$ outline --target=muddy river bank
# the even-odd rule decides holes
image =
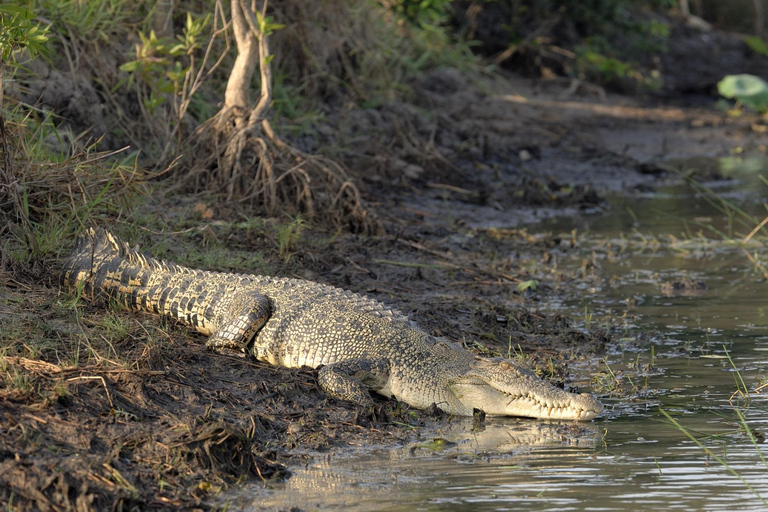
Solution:
[[[2,503],[10,508],[56,510],[237,508],[318,509],[340,506],[445,509],[471,504],[489,509],[588,509],[644,503],[680,503],[683,509],[733,504],[757,509],[768,491],[758,480],[760,455],[734,418],[735,367],[752,393],[764,375],[765,313],[762,304],[764,237],[757,234],[748,246],[724,240],[723,234],[740,240],[756,226],[738,225],[735,209],[712,209],[704,191],[685,184],[690,176],[760,217],[765,187],[757,177],[764,169],[746,157],[764,156],[764,118],[734,117],[710,107],[678,107],[647,98],[577,98],[542,92],[527,81],[511,75],[489,93],[466,95],[468,84],[440,94],[443,106],[462,93],[469,107],[450,111],[435,127],[438,142],[475,133],[488,151],[466,159],[428,161],[405,180],[390,177],[392,161],[365,174],[364,190],[385,227],[384,235],[370,236],[330,232],[296,223],[286,236],[281,222],[243,217],[195,198],[164,196],[161,187],[118,223],[120,234],[156,256],[193,267],[306,278],[363,293],[399,308],[427,330],[482,354],[523,359],[544,378],[570,390],[593,391],[609,407],[596,422],[575,425],[512,419],[469,422],[379,399],[368,411],[323,396],[314,370],[287,370],[206,351],[202,337],[148,315],[92,308],[59,291],[54,278],[2,273],[3,370],[10,384],[0,390]],[[719,435],[711,441],[743,478],[739,480],[664,418],[661,409],[698,434]],[[751,429],[760,434],[767,419],[758,394],[744,410]]]
[[[447,419],[441,424],[420,428],[406,442],[330,450],[293,469],[291,480],[263,485],[249,485],[225,494],[220,502],[235,510],[351,508],[357,510],[597,510],[765,510],[768,498],[765,434],[768,423],[768,399],[765,388],[768,378],[768,310],[764,303],[765,275],[744,253],[745,249],[757,260],[767,254],[763,243],[742,244],[746,232],[723,206],[763,216],[768,161],[729,158],[708,161],[729,178],[700,185],[670,185],[650,194],[610,199],[612,213],[551,219],[530,229],[534,232],[561,233],[564,239],[575,229],[580,252],[551,250],[562,272],[586,272],[540,308],[547,314],[560,314],[576,320],[578,328],[586,330],[602,325],[613,334],[600,355],[569,363],[569,377],[596,392],[607,407],[601,417],[585,425],[506,418],[491,418],[480,426],[468,420]],[[722,203],[712,202],[712,188]],[[584,269],[586,257],[595,268]]]

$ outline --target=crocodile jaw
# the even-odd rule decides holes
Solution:
[[[467,415],[472,413],[472,409],[479,409],[490,415],[515,416],[548,419],[587,421],[596,417],[603,409],[603,405],[591,395],[586,393],[578,394],[570,393],[541,380],[528,370],[510,361],[501,359],[487,360],[478,358],[473,362],[471,370],[453,381],[449,388],[457,400],[454,413]]]
[[[466,409],[465,413],[474,409],[479,409],[490,415],[496,415],[565,420],[586,421],[593,419],[603,410],[603,405],[588,393],[574,394],[553,387],[559,396],[537,397],[533,394],[525,395],[512,395],[497,389],[486,383],[474,383],[472,384],[457,384],[452,387],[452,391]]]

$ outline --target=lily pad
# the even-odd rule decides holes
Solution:
[[[723,96],[727,98],[734,98],[743,104],[758,111],[763,112],[768,110],[768,84],[761,78],[753,75],[745,74],[727,75],[718,83],[718,92]]]

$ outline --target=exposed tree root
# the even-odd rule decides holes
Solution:
[[[223,111],[202,126],[193,137],[190,146],[196,148],[192,170],[183,179],[197,191],[206,190],[221,194],[229,202],[236,201],[271,216],[302,214],[309,219],[347,228],[355,232],[376,232],[380,229],[377,219],[365,208],[358,189],[345,169],[339,163],[327,158],[305,153],[282,140],[276,135],[268,120],[264,119],[254,126],[248,127],[245,116],[234,109]]]
[[[217,115],[198,129],[191,139],[190,146],[196,148],[181,168],[190,171],[183,176],[184,184],[198,191],[207,190],[222,194],[228,202],[244,203],[267,215],[302,214],[311,220],[347,227],[356,232],[374,232],[380,229],[378,222],[363,205],[359,191],[341,165],[329,159],[304,153],[281,140],[272,128],[267,115],[272,96],[272,80],[268,36],[274,26],[266,20],[266,1],[258,15],[245,0],[231,0],[232,26],[238,50],[238,55],[228,81],[223,108]],[[249,108],[249,88],[257,62],[260,74],[261,93],[256,106]]]

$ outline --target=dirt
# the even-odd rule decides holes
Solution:
[[[559,256],[583,253],[575,237],[527,230],[524,223],[552,216],[598,214],[607,210],[604,195],[643,193],[678,177],[666,161],[694,156],[765,154],[765,119],[755,116],[731,117],[711,106],[675,106],[652,98],[608,95],[604,101],[587,91],[570,94],[566,84],[532,81],[511,74],[478,85],[454,70],[440,70],[414,84],[415,102],[386,104],[376,109],[347,111],[329,119],[316,138],[301,141],[309,152],[331,142],[347,149],[342,157],[360,176],[364,194],[386,229],[384,236],[366,236],[307,229],[286,256],[263,230],[235,227],[236,213],[224,207],[208,209],[202,219],[193,215],[200,198],[167,198],[158,193],[127,218],[128,224],[150,215],[171,234],[142,234],[141,245],[148,249],[165,244],[164,257],[175,261],[215,240],[233,254],[228,270],[253,272],[238,255],[259,253],[274,273],[319,281],[370,295],[406,312],[430,333],[445,337],[479,353],[516,357],[521,351],[542,376],[567,388],[589,389],[589,382],[574,382],[569,363],[597,361],[614,339],[610,328],[588,328],[573,319],[541,313],[538,307],[594,277],[587,253],[582,271],[568,273],[557,266]],[[240,482],[290,477],[289,466],[331,449],[401,442],[412,435],[411,428],[432,428],[451,421],[450,417],[378,398],[371,411],[326,398],[318,388],[315,370],[285,370],[242,358],[215,355],[204,349],[204,338],[150,315],[104,311],[79,303],[34,279],[3,272],[0,319],[31,339],[51,341],[35,351],[19,341],[4,355],[2,370],[22,384],[0,388],[0,507],[19,510],[143,510],[210,509],[217,493]],[[75,342],[101,347],[76,363],[62,358]],[[123,334],[109,340],[96,327],[108,321],[124,322]]]
[[[2,505],[20,509],[69,510],[210,508],[207,500],[226,488],[246,479],[288,478],[288,466],[300,463],[308,454],[346,446],[399,443],[413,434],[402,426],[435,428],[451,419],[434,411],[415,411],[393,401],[378,400],[373,410],[363,410],[326,398],[318,388],[315,370],[288,370],[240,358],[210,354],[204,347],[204,339],[177,326],[149,316],[122,311],[112,313],[128,321],[127,334],[113,342],[113,349],[128,365],[96,360],[72,366],[57,359],[67,348],[50,347],[37,358],[5,356],[5,371],[26,375],[25,389],[0,389]],[[547,370],[547,378],[565,385],[567,360],[599,355],[608,335],[602,331],[577,329],[567,318],[543,316],[522,305],[530,300],[515,292],[516,269],[500,265],[483,269],[463,259],[447,256],[439,259],[461,267],[449,271],[385,264],[382,259],[418,264],[425,250],[430,259],[445,248],[437,239],[428,250],[405,236],[366,240],[343,237],[327,246],[322,255],[312,250],[295,253],[303,275],[367,293],[402,307],[431,332],[448,337],[484,354],[507,353],[509,346],[532,353],[530,361]],[[82,304],[79,315],[67,315],[59,303],[67,298],[27,283],[4,290],[3,301],[15,310],[18,329],[46,329],[62,339],[76,338],[76,328],[65,323],[79,321],[85,326],[104,323],[104,311]],[[495,249],[518,244],[513,240],[498,240]],[[424,227],[430,238],[444,234]],[[461,244],[448,243],[453,252],[461,251]],[[159,341],[148,332],[162,333]]]

